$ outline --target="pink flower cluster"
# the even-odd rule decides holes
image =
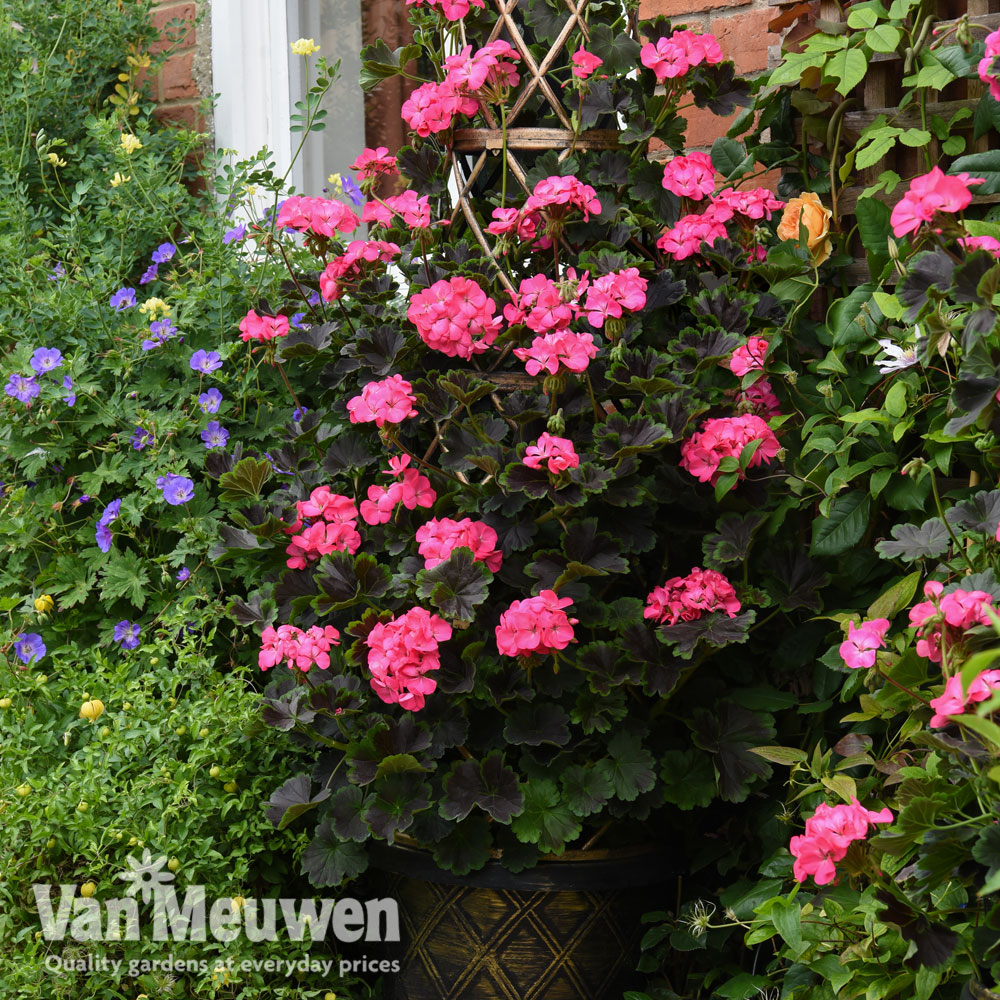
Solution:
[[[398,504],[402,503],[405,508],[412,510],[418,507],[431,507],[438,498],[428,478],[415,469],[409,468],[410,457],[405,455],[401,457],[392,457],[389,461],[390,469],[383,473],[397,478],[397,481],[384,488],[374,484],[367,489],[367,499],[361,502],[360,509],[361,517],[370,525],[381,524],[389,521]]]
[[[408,418],[417,416],[417,410],[413,407],[416,399],[412,391],[412,385],[398,373],[380,381],[370,382],[363,387],[361,395],[351,398],[347,404],[350,421],[354,423],[375,422],[379,429],[387,423],[397,424]]]
[[[792,837],[788,848],[795,857],[793,876],[801,883],[811,874],[817,885],[829,884],[836,879],[835,863],[845,858],[850,842],[865,839],[871,825],[878,823],[891,823],[895,817],[888,808],[873,812],[863,807],[857,798],[852,797],[850,805],[839,804],[832,807],[823,802],[806,822],[804,835]]]
[[[523,464],[531,468],[540,469],[545,462],[549,472],[557,474],[567,469],[578,467],[580,463],[571,440],[552,435],[547,432],[543,432],[534,444],[528,445],[523,460]]]
[[[436,690],[436,681],[426,674],[440,668],[439,643],[451,638],[452,628],[445,620],[421,607],[415,607],[387,623],[378,623],[368,635],[365,641],[369,648],[368,667],[372,675],[370,682],[372,688],[381,700],[389,704],[398,704],[406,710],[417,711],[425,706],[425,696]]]
[[[338,233],[351,233],[359,226],[360,220],[349,207],[338,201],[315,197],[293,196],[286,199],[280,207],[276,223],[277,228],[289,228],[332,238]]]
[[[840,645],[839,652],[847,667],[854,669],[866,669],[872,667],[876,661],[878,648],[885,648],[885,636],[891,624],[888,619],[875,619],[870,621],[864,621],[857,627],[853,621],[849,622],[848,638]]]
[[[341,296],[347,287],[358,283],[365,276],[370,265],[380,262],[389,262],[399,255],[400,249],[396,243],[377,240],[355,240],[348,244],[345,253],[332,259],[327,265],[319,280],[321,293],[325,301],[335,301]]]
[[[507,611],[502,614],[495,631],[498,651],[503,655],[518,656],[534,654],[547,655],[565,648],[574,638],[573,626],[579,620],[567,616],[563,609],[574,603],[570,598],[559,598],[553,590],[542,590],[538,596],[522,600],[515,600]]]
[[[764,338],[749,337],[747,344],[736,349],[728,360],[728,366],[735,376],[742,377],[749,372],[762,369],[769,344]]]
[[[544,371],[554,374],[558,372],[560,365],[567,370],[578,373],[585,371],[590,361],[597,355],[598,349],[591,334],[584,332],[579,333],[566,329],[534,337],[530,347],[514,349],[514,354],[525,363],[527,374],[534,376]]]
[[[333,551],[347,551],[352,554],[360,548],[361,538],[356,529],[358,510],[353,498],[333,493],[327,485],[313,489],[309,500],[296,502],[297,517],[296,522],[284,530],[292,536],[286,551],[288,568],[305,569],[308,564]],[[303,519],[321,518],[308,524]]]
[[[459,20],[467,15],[471,6],[484,8],[484,0],[406,0],[406,6],[418,5],[426,6],[439,11],[449,21]]]
[[[643,45],[639,55],[642,65],[652,70],[658,83],[685,75],[691,69],[701,64],[714,65],[723,61],[723,53],[717,40],[712,34],[700,34],[684,29],[674,32],[670,37],[660,37],[655,44],[649,42]]]
[[[387,174],[394,174],[398,172],[396,156],[389,153],[388,147],[380,146],[376,148],[366,147],[362,151],[351,165],[350,169],[357,172],[362,180],[370,179]]]
[[[776,416],[780,415],[780,403],[773,390],[771,383],[766,379],[761,379],[752,386],[740,391],[736,395],[736,405],[739,412],[752,412],[766,420]]]
[[[419,554],[424,557],[426,569],[431,569],[447,560],[454,549],[461,547],[470,548],[476,561],[484,561],[491,572],[498,572],[502,563],[502,554],[497,547],[498,539],[496,531],[485,523],[467,518],[457,521],[447,518],[434,518],[420,527],[416,533]]]
[[[415,89],[401,108],[401,115],[412,130],[423,137],[450,129],[455,117],[461,115],[474,115],[479,108],[479,97],[497,100],[503,91],[518,84],[519,76],[513,64],[520,59],[517,53],[506,41],[498,40],[488,44],[473,54],[471,46],[466,46],[461,53],[447,58],[443,64],[447,74],[442,82],[428,82]]]
[[[584,79],[588,78],[599,66],[603,65],[603,60],[599,57],[588,51],[581,45],[579,49],[573,53],[572,58],[573,66],[572,73],[579,78]]]
[[[956,675],[947,679],[944,692],[938,697],[930,701],[930,705],[935,711],[928,725],[936,728],[946,726],[950,721],[949,716],[961,715],[970,705],[984,701],[990,698],[996,690],[1000,690],[1000,669],[983,671],[971,682],[968,691],[963,694],[961,675]]]
[[[930,222],[938,212],[954,213],[963,210],[971,203],[972,195],[970,187],[984,182],[983,178],[972,178],[966,172],[953,176],[947,175],[937,166],[928,173],[913,179],[908,190],[891,212],[890,221],[894,235],[898,238],[917,230],[925,223]]]
[[[760,444],[749,462],[749,467],[755,467],[770,462],[780,452],[780,444],[766,422],[753,413],[734,417],[712,418],[703,422],[700,430],[684,443],[681,449],[682,455],[680,465],[701,482],[710,482],[714,486],[720,475],[719,466],[723,458],[728,456],[738,459],[744,448],[753,441],[760,440]]]
[[[394,215],[401,216],[405,224],[412,229],[430,228],[430,209],[429,196],[420,196],[412,189],[408,189],[397,195],[390,196],[381,201],[368,201],[362,209],[362,222],[389,227],[393,224]]]
[[[784,207],[785,202],[775,197],[769,189],[761,187],[752,189],[740,190],[727,187],[712,196],[712,204],[715,210],[716,217],[726,221],[736,216],[741,216],[754,221],[765,219],[770,220],[774,212]]]
[[[621,271],[608,273],[599,277],[592,282],[587,292],[585,310],[589,323],[596,328],[602,328],[606,318],[621,318],[624,311],[635,312],[645,308],[646,302],[647,279],[641,277],[637,268],[633,267]]]
[[[941,662],[943,648],[945,653],[954,645],[960,642],[964,631],[976,625],[990,626],[991,622],[986,611],[987,606],[996,612],[992,605],[993,597],[987,592],[958,589],[942,597],[943,583],[931,580],[924,585],[923,593],[927,600],[916,605],[909,612],[910,625],[917,628],[916,653],[936,663]]]
[[[724,611],[731,619],[742,608],[732,585],[724,575],[718,572],[694,567],[687,577],[674,577],[657,587],[648,595],[643,617],[654,619],[657,624],[666,621],[672,626],[679,621],[690,621],[700,618],[705,612]]]
[[[602,209],[594,188],[582,182],[572,175],[565,176],[550,176],[538,182],[523,206],[522,213],[547,211],[550,216],[562,216],[572,207],[583,212],[584,221],[589,221],[590,213],[598,214]]]
[[[701,200],[715,191],[714,168],[709,155],[701,152],[694,152],[684,156],[677,156],[665,164],[662,186],[667,190],[680,197],[687,197],[693,200]]]
[[[307,671],[313,664],[324,670],[330,667],[329,649],[339,644],[340,632],[332,626],[314,626],[305,632],[292,625],[282,625],[276,629],[268,625],[262,633],[262,646],[258,658],[259,668],[265,670],[285,661],[289,668]]]
[[[1000,79],[998,79],[998,68],[996,64],[1000,54],[1000,29],[989,34],[985,40],[985,54],[978,64],[978,76],[984,83],[988,84],[991,96],[996,100],[1000,102]]]
[[[568,279],[558,283],[542,274],[521,280],[518,295],[511,294],[513,302],[503,307],[504,317],[510,325],[523,324],[538,334],[568,328],[571,322],[579,317],[581,310],[580,299],[588,284],[586,275],[578,283],[574,269],[570,269]]]
[[[535,241],[539,224],[541,220],[539,212],[525,213],[515,208],[497,208],[491,213],[495,221],[487,225],[487,229],[492,235],[516,237],[520,243],[527,244]],[[551,240],[545,242],[550,245]]]
[[[468,361],[473,355],[485,352],[494,342],[499,332],[501,320],[495,313],[495,303],[475,281],[469,278],[458,276],[435,282],[431,287],[412,296],[407,317],[414,323],[422,340],[430,347],[452,357],[460,357]]]
[[[288,335],[289,329],[289,320],[285,315],[269,316],[260,316],[252,308],[240,323],[239,328],[241,332],[240,339],[246,342],[253,340],[264,342]]]

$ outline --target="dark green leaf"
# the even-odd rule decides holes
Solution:
[[[444,616],[453,620],[472,621],[475,616],[475,608],[487,599],[489,585],[494,577],[484,562],[475,559],[470,549],[462,547],[454,550],[446,561],[429,570],[421,570],[416,577],[418,597],[430,601]]]
[[[885,540],[876,544],[875,548],[883,558],[897,558],[905,562],[911,562],[920,559],[935,558],[947,552],[950,541],[945,524],[938,518],[931,518],[920,525],[906,524],[893,525],[891,532],[894,540]]]
[[[357,877],[367,869],[369,859],[360,844],[342,841],[336,834],[328,817],[321,822],[312,841],[303,853],[301,871],[316,888],[339,886],[347,880]]]
[[[267,805],[266,815],[277,830],[285,829],[289,824],[331,796],[329,789],[320,789],[314,797],[312,793],[312,781],[308,774],[301,773],[288,779],[272,793]]]
[[[816,556],[833,556],[849,550],[859,542],[867,528],[871,506],[870,496],[866,490],[853,490],[834,498],[828,517],[818,517],[813,520],[810,554]]]

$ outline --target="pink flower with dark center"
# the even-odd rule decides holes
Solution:
[[[523,464],[531,468],[540,469],[544,463],[550,473],[557,474],[571,468],[579,467],[579,458],[575,451],[572,441],[543,432],[534,444],[529,445],[522,460]]]
[[[570,598],[559,598],[553,590],[542,590],[538,596],[522,600],[515,600],[507,611],[502,614],[495,631],[498,651],[503,655],[511,656],[538,655],[547,655],[565,648],[574,638],[573,626],[578,620],[567,616],[563,609],[574,603]]]
[[[321,294],[326,301],[335,301],[341,296],[347,287],[355,285],[370,273],[373,264],[391,261],[400,254],[400,247],[395,243],[377,240],[356,240],[349,243],[345,253],[332,259],[327,265],[319,280]]]

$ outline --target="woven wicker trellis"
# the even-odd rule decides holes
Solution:
[[[521,58],[518,68],[521,79],[503,129],[495,111],[486,104],[481,109],[487,127],[455,129],[449,156],[457,194],[451,221],[462,214],[479,243],[492,257],[493,253],[473,208],[470,193],[482,174],[491,156],[504,156],[506,170],[526,194],[530,193],[527,182],[528,169],[523,161],[525,153],[556,150],[561,161],[576,149],[614,149],[619,145],[618,129],[590,129],[577,134],[572,127],[571,114],[545,75],[561,59],[568,61],[567,43],[578,33],[589,41],[589,31],[584,18],[590,0],[565,0],[566,19],[541,61],[535,58],[525,37],[528,30],[516,15],[519,7],[518,0],[488,0],[496,12],[496,21],[483,44],[503,38],[517,50]],[[550,128],[517,125],[536,94],[541,98],[542,113],[534,117],[554,119]],[[464,24],[459,22],[461,43],[466,44]]]

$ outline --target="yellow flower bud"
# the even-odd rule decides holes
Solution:
[[[34,600],[34,606],[36,611],[40,613],[46,613],[50,611],[54,608],[54,600],[49,594],[43,594]]]
[[[307,56],[320,51],[320,47],[315,42],[313,38],[300,38],[290,44],[292,53],[296,55]]]

